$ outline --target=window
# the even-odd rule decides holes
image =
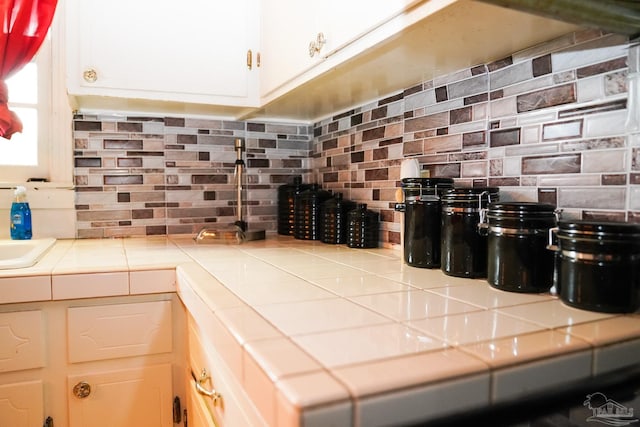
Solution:
[[[17,114],[23,123],[23,132],[14,134],[10,140],[0,137],[0,183],[18,183],[25,182],[30,178],[44,178],[50,181],[68,183],[72,182],[71,163],[72,150],[70,141],[71,136],[69,128],[71,119],[64,82],[64,69],[62,65],[62,43],[58,42],[64,38],[59,17],[64,13],[61,8],[57,12],[48,37],[43,43],[33,60],[7,80],[9,92],[9,108]]]
[[[48,146],[46,142],[47,136],[47,120],[50,110],[50,94],[51,80],[44,71],[51,69],[50,62],[50,43],[47,39],[43,44],[35,58],[28,64],[6,81],[9,91],[9,108],[15,112],[23,123],[23,132],[14,134],[10,140],[0,137],[0,166],[3,181],[23,181],[30,177],[43,176],[48,172],[47,156]],[[39,78],[41,73],[43,78]]]

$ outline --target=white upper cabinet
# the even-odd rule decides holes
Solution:
[[[474,65],[488,62],[576,30],[577,26],[477,1],[464,0],[327,0],[320,2],[293,0],[186,0],[179,2],[164,0],[67,0],[67,73],[72,105],[82,111],[109,110],[167,114],[173,113],[224,116],[239,120],[253,119],[300,120],[312,122],[328,115],[390,94],[427,80]]]
[[[310,56],[309,51],[309,46],[311,42],[317,39],[319,25],[313,10],[318,3],[295,0],[264,0],[262,5],[261,36],[261,61],[260,92],[263,96],[270,93],[284,82],[308,69],[321,60],[321,55]]]
[[[326,44],[321,54],[326,57],[356,40],[372,30],[384,24],[394,17],[405,11],[412,5],[420,3],[420,0],[326,0],[318,4],[320,6],[312,10],[317,14],[320,25],[319,30],[325,32]]]
[[[208,0],[184,0],[179,2],[166,0],[67,0],[67,69],[69,94],[83,96],[96,96],[238,106],[256,106],[258,101],[258,77],[256,56],[259,45],[259,0],[212,1]]]
[[[420,2],[420,0],[390,0],[380,1],[360,0],[327,0],[320,2],[302,2],[298,0],[264,0],[262,8],[261,37],[261,51],[263,66],[261,72],[261,84],[260,93],[268,102],[274,93],[281,94],[288,89],[278,90],[293,80],[312,69],[335,53],[356,42],[361,38],[403,12],[412,5]],[[362,48],[352,49],[347,55],[349,57],[371,46],[363,44]],[[333,62],[342,62],[341,58]],[[312,71],[310,77],[316,75]],[[294,82],[294,86],[301,82]]]

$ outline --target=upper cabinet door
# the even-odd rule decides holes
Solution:
[[[422,0],[389,0],[372,2],[368,0],[327,0],[320,2],[302,2],[298,0],[267,0],[263,2],[261,29],[261,50],[263,61],[260,92],[264,102],[268,102],[346,60],[372,46],[365,43],[361,45],[357,43],[369,34]],[[387,37],[403,28],[394,27],[387,31]],[[335,59],[331,57],[338,52],[342,53],[340,58]]]
[[[361,0],[324,0],[315,11],[323,33],[326,37],[326,44],[322,53],[326,57],[343,48],[406,10],[413,5],[421,2],[421,0],[387,0],[381,1]]]
[[[321,60],[321,55],[314,53],[313,57],[309,53],[310,43],[317,40],[320,25],[314,12],[315,6],[321,3],[313,3],[296,0],[265,0],[262,5],[261,38],[261,52],[262,64],[260,80],[260,91],[263,96],[270,93],[291,78],[302,73]]]
[[[71,94],[229,105],[255,106],[258,101],[258,76],[256,58],[259,41],[259,0],[212,1],[208,0],[184,0],[179,2],[166,0],[69,0],[67,7],[68,85]]]

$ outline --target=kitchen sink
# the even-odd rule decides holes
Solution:
[[[0,269],[10,269],[30,267],[37,263],[40,258],[51,248],[56,241],[56,238],[41,238],[43,239],[21,240],[0,240]]]

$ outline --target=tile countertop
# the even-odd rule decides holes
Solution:
[[[267,240],[234,245],[220,244],[198,245],[188,237],[58,241],[36,266],[17,270],[0,270],[0,303],[19,302],[176,291],[194,315],[212,316],[211,331],[214,344],[268,424],[282,426],[296,425],[301,418],[305,425],[375,425],[406,424],[500,404],[628,367],[637,367],[640,359],[640,314],[614,315],[572,309],[550,294],[518,294],[492,289],[486,281],[449,277],[439,271],[405,266],[400,251],[388,249],[363,250],[269,235]]]

